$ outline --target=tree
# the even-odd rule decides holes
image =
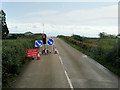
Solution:
[[[100,38],[105,38],[106,34],[105,32],[101,32],[103,33],[99,33]]]
[[[7,36],[9,32],[6,22],[6,15],[4,11],[2,9],[0,12],[0,25],[2,29],[1,31],[0,29],[1,34],[2,32],[2,37],[6,37]]]
[[[82,37],[79,35],[74,35],[74,33],[71,37],[74,39],[81,41],[82,41]]]

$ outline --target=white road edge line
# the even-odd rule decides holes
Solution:
[[[73,86],[69,77],[65,69],[61,58],[59,54],[59,58],[61,63],[63,67],[64,72],[66,76],[71,89],[72,90],[74,90]]]
[[[96,67],[98,67],[101,70],[106,73],[106,70],[111,73],[111,71],[105,67],[103,65],[94,60],[95,59],[89,58],[87,55],[83,54],[83,56],[84,58],[88,58],[87,60],[91,63],[97,66]],[[89,60],[88,59],[89,59]]]

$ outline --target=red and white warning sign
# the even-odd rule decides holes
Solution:
[[[30,50],[26,50],[27,54],[26,56],[29,57],[37,57],[38,55],[38,50],[36,49],[28,49]]]

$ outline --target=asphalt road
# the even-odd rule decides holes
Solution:
[[[55,54],[53,53],[46,55],[42,55],[40,60],[34,60],[29,63],[28,66],[26,66],[24,70],[20,75],[13,85],[14,88],[118,88],[118,77],[112,73],[107,69],[92,59],[73,48],[63,41],[63,40],[55,38],[55,47],[56,45],[58,52],[59,50],[59,54]],[[52,46],[51,49],[52,51]],[[50,47],[49,48],[50,50]]]

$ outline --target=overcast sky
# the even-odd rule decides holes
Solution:
[[[44,24],[44,29],[46,34],[50,36],[55,35],[55,36],[58,35],[62,34],[63,35],[72,35],[73,33],[76,34],[83,36],[92,37],[98,37],[98,34],[101,32],[105,32],[109,34],[113,34],[117,35],[118,33],[118,3],[116,2],[101,2],[103,3],[97,2],[61,2],[63,3],[57,2],[2,2],[2,8],[5,12],[7,15],[7,22],[10,33],[23,33],[29,31],[33,32],[34,33],[42,33],[43,29],[43,22]]]

